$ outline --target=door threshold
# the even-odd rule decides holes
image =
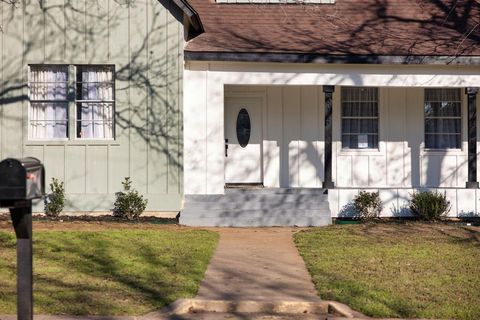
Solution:
[[[263,183],[226,183],[225,186],[225,188],[229,188],[234,189],[232,188],[243,189],[263,189],[264,187]]]

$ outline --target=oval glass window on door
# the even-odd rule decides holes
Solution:
[[[236,126],[236,130],[238,142],[242,148],[247,146],[250,138],[251,128],[251,124],[250,117],[248,111],[244,108],[242,108],[239,112],[237,118]]]

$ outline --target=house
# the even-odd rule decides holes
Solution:
[[[201,19],[205,32],[187,42],[184,54],[184,147],[185,207],[179,221],[194,225],[320,225],[330,222],[331,217],[352,215],[351,201],[360,190],[379,191],[384,207],[382,216],[403,216],[409,214],[407,203],[411,193],[418,190],[436,190],[445,194],[452,203],[451,216],[476,215],[479,210],[477,142],[480,75],[480,5],[479,1],[352,0],[256,1],[242,0],[188,0]]]
[[[359,190],[378,190],[384,203],[383,216],[409,215],[406,204],[412,191],[430,189],[444,192],[452,203],[451,216],[476,215],[479,209],[477,140],[480,76],[480,4],[473,0],[444,1],[388,0],[187,0],[75,1],[51,0],[44,2],[2,2],[2,98],[0,110],[0,158],[34,156],[45,162],[48,183],[53,176],[65,181],[69,211],[108,212],[125,176],[131,176],[135,187],[149,199],[147,212],[181,212],[180,223],[194,225],[320,225],[330,223],[333,217],[351,215],[350,202]]]
[[[65,182],[67,201],[66,211],[103,212],[112,210],[115,192],[121,191],[123,177],[130,176],[135,187],[149,199],[147,211],[180,211],[183,191],[182,154],[182,111],[183,43],[202,29],[187,3],[182,0],[88,1],[49,0],[45,1],[2,1],[1,44],[2,59],[1,70],[2,79],[0,115],[0,158],[33,156],[39,158],[45,165],[47,186],[53,176]],[[33,210],[43,212],[43,204],[39,202]]]

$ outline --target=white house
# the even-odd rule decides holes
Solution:
[[[363,1],[347,0],[293,1],[189,0],[190,4],[198,13],[205,32],[187,42],[184,53],[184,207],[180,217],[180,223],[199,225],[320,225],[331,222],[331,218],[352,214],[350,203],[359,190],[379,190],[384,206],[382,216],[404,216],[410,214],[406,205],[411,193],[417,190],[432,189],[445,193],[452,204],[451,217],[476,215],[480,210],[480,193],[478,189],[478,120],[480,76],[480,4],[475,1],[423,1],[407,0]]]

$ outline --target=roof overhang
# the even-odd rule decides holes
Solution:
[[[193,8],[186,0],[158,0],[165,5],[168,1],[175,6],[177,13],[173,12],[172,13],[179,21],[183,23],[185,32],[185,38],[187,41],[199,35],[205,31],[198,13]]]
[[[289,63],[303,63],[338,64],[398,64],[421,65],[480,65],[480,56],[446,56],[424,55],[324,55],[312,53],[247,53],[225,52],[211,52],[187,51],[184,52],[184,57],[186,61],[220,61],[243,62],[266,62]]]

